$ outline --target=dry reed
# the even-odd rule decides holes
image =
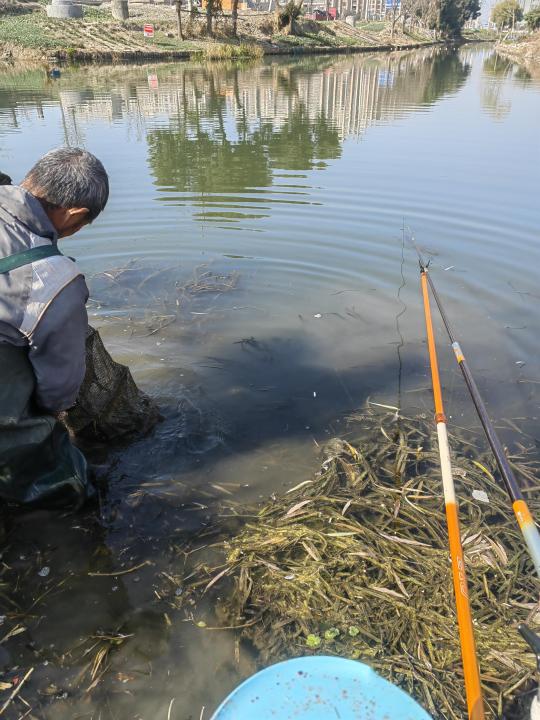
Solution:
[[[237,535],[213,546],[220,559],[217,564],[201,563],[180,600],[190,614],[202,595],[217,596],[218,616],[258,649],[261,665],[298,655],[324,653],[362,660],[415,697],[436,718],[457,720],[466,716],[462,672],[437,451],[431,425],[423,419],[409,420],[370,409],[355,421],[360,432],[354,441],[333,440],[325,447],[325,458],[319,474],[260,507]],[[522,621],[539,630],[539,586],[504,491],[493,478],[491,457],[472,440],[482,436],[458,429],[451,437],[456,487],[460,501],[463,544],[468,568],[470,597],[488,717],[500,717],[519,693],[532,687],[535,675],[533,658],[515,628]],[[538,513],[538,461],[534,450],[521,445],[511,461],[528,486],[526,492],[533,510]]]

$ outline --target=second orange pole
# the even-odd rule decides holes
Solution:
[[[431,371],[436,423],[449,541],[458,625],[459,630],[464,678],[469,720],[484,720],[484,708],[469,599],[465,566],[460,531],[457,503],[455,493],[444,410],[430,306],[426,270],[421,266],[421,284],[425,316],[428,349]]]

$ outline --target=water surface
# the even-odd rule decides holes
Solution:
[[[343,430],[345,417],[370,399],[412,413],[431,413],[417,263],[410,235],[431,258],[432,273],[496,421],[517,417],[537,439],[540,412],[539,309],[540,83],[497,57],[487,45],[454,50],[433,49],[389,55],[275,60],[249,65],[195,64],[68,69],[54,82],[41,69],[0,73],[0,168],[18,180],[41,153],[63,143],[86,146],[104,160],[111,177],[112,197],[104,216],[78,236],[64,242],[65,253],[76,256],[92,290],[89,314],[115,357],[131,366],[138,383],[161,402],[165,418],[155,434],[116,456],[97,519],[38,513],[17,516],[5,560],[19,578],[15,601],[31,615],[20,616],[8,605],[7,631],[21,622],[27,630],[6,644],[5,664],[36,668],[23,697],[45,718],[168,718],[208,718],[212,708],[250,665],[236,666],[232,637],[196,629],[162,599],[163,572],[182,576],[184,540],[210,523],[221,499],[248,503],[306,479],[318,464],[321,442]],[[470,406],[441,331],[441,363],[448,413],[456,424],[471,422]],[[101,632],[130,634],[91,678],[92,638]],[[88,576],[88,572],[130,568],[148,560],[153,563],[125,576]],[[216,283],[212,292],[186,291],[189,281]],[[46,579],[36,574],[44,566],[51,568]]]

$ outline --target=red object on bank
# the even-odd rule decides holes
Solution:
[[[147,37],[154,37],[154,26],[150,24],[145,24],[143,27],[144,36]]]
[[[317,9],[313,13],[307,14],[304,17],[308,19],[319,21],[335,20],[336,16],[337,8],[330,8],[328,13],[324,10]]]

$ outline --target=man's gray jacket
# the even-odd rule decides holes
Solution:
[[[88,291],[85,281],[75,262],[66,256],[58,255],[42,259],[0,275],[0,343],[28,347],[28,354],[36,379],[35,401],[47,412],[56,412],[70,408],[74,403],[85,373],[85,342],[88,325],[86,306]],[[0,258],[43,245],[56,245],[58,237],[40,202],[24,189],[16,186],[0,186]]]

